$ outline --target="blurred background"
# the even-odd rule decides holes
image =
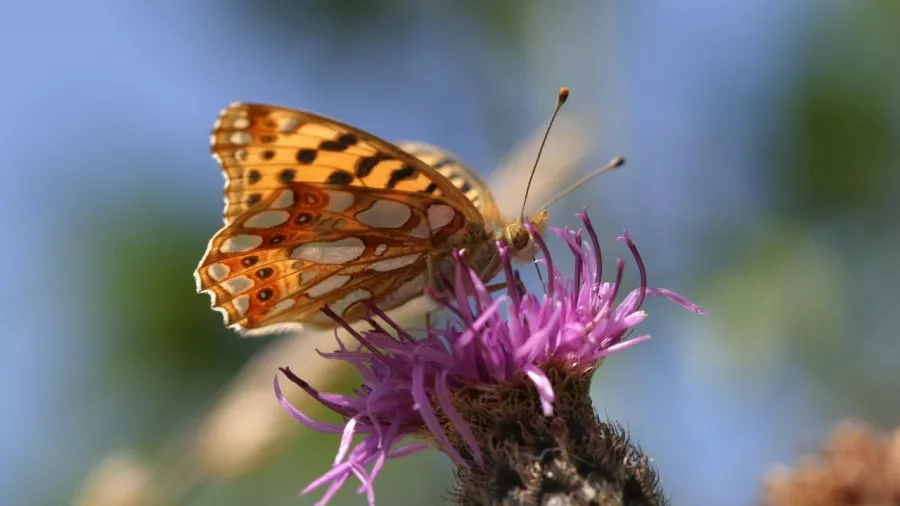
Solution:
[[[590,156],[571,164],[545,159],[539,172],[580,174],[619,154],[628,158],[627,168],[595,180],[551,208],[551,223],[577,225],[573,213],[588,204],[610,261],[628,254],[614,239],[627,226],[648,265],[651,284],[679,290],[711,312],[705,319],[652,299],[643,329],[655,339],[608,360],[595,376],[594,399],[600,413],[623,422],[657,465],[674,505],[753,504],[765,470],[813,449],[838,419],[860,418],[884,429],[900,423],[900,350],[898,194],[900,179],[900,3],[893,0],[587,2],[397,0],[128,2],[59,1],[4,4],[2,107],[0,166],[11,184],[1,261],[13,291],[3,295],[4,330],[0,387],[7,413],[0,422],[0,500],[7,505],[81,504],[312,505],[320,492],[298,498],[296,492],[329,467],[339,440],[300,430],[278,407],[270,387],[275,365],[292,365],[317,387],[349,388],[355,380],[310,358],[312,348],[333,349],[322,335],[239,340],[194,290],[192,272],[221,221],[223,177],[208,152],[208,135],[217,113],[233,100],[264,102],[317,111],[393,140],[412,139],[444,145],[487,176],[520,140],[543,129],[560,85],[573,91],[566,110],[583,120]],[[435,451],[388,463],[376,485],[380,505],[440,504],[451,479],[448,459]],[[350,482],[332,504],[364,504]]]

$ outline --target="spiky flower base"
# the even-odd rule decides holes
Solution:
[[[478,464],[449,420],[438,414],[450,440],[465,460],[465,465],[457,464],[455,471],[456,482],[450,498],[459,506],[507,506],[530,505],[577,506],[668,505],[649,459],[633,444],[621,425],[601,422],[588,396],[592,370],[573,376],[560,364],[550,364],[543,369],[557,395],[553,416],[543,416],[539,395],[532,382],[523,374],[493,388],[464,388],[452,393],[453,403],[467,423],[482,451],[484,466]]]

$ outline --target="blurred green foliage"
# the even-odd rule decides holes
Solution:
[[[264,340],[239,339],[235,333],[224,328],[221,317],[209,309],[209,296],[197,294],[191,274],[204,250],[211,231],[187,219],[189,212],[151,197],[142,202],[135,202],[135,212],[102,213],[86,220],[94,235],[88,242],[98,248],[91,271],[103,273],[103,278],[88,295],[95,298],[88,306],[100,309],[95,319],[102,356],[102,388],[110,395],[138,402],[146,412],[145,429],[158,441],[179,425],[185,414],[201,415],[206,404],[197,399],[207,399],[223,387],[253,354],[267,344]]]
[[[783,110],[772,130],[780,135],[775,148],[785,156],[769,167],[772,190],[777,194],[776,205],[797,218],[820,223],[859,216],[869,227],[895,223],[895,216],[883,207],[886,192],[895,187],[900,157],[900,126],[897,121],[900,68],[897,64],[900,35],[897,2],[882,0],[875,2],[863,2],[837,10],[843,15],[818,17],[800,62],[799,81],[784,100]]]
[[[475,0],[462,0],[451,2],[422,2],[415,0],[333,0],[326,2],[304,2],[289,0],[240,0],[231,4],[232,8],[239,10],[242,17],[258,20],[253,25],[270,30],[276,27],[285,37],[300,37],[311,32],[329,39],[329,46],[335,49],[358,46],[363,41],[377,40],[382,43],[390,39],[401,40],[417,28],[424,16],[443,16],[455,18],[461,23],[476,24],[485,34],[514,46],[524,35],[523,31],[526,14],[531,2],[515,0],[501,0],[486,2]]]

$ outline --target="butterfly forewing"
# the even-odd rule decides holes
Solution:
[[[464,213],[470,220],[478,221],[482,219],[473,204],[447,180],[425,163],[394,145],[356,128],[312,113],[265,105],[236,103],[224,110],[215,124],[211,140],[213,155],[220,162],[226,177],[224,218],[227,223],[269,195],[293,181],[388,189],[413,193],[423,192],[446,201]]]

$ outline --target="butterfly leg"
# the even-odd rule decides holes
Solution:
[[[494,293],[508,288],[510,284],[507,282],[503,282],[485,286],[486,290],[490,293]],[[515,271],[515,284],[518,290],[520,296],[524,295],[525,291],[525,286],[521,279],[518,271]]]
[[[498,283],[490,285],[486,285],[485,288],[489,293],[494,293],[502,290],[508,288],[509,284],[506,282],[500,282],[502,283]]]
[[[425,314],[425,321],[426,329],[430,329],[432,328],[431,321],[431,316],[434,311],[435,313],[435,309],[431,311],[427,311]]]
[[[426,269],[427,275],[429,280],[435,280],[435,275],[433,261],[433,255],[429,253],[426,257]]]

